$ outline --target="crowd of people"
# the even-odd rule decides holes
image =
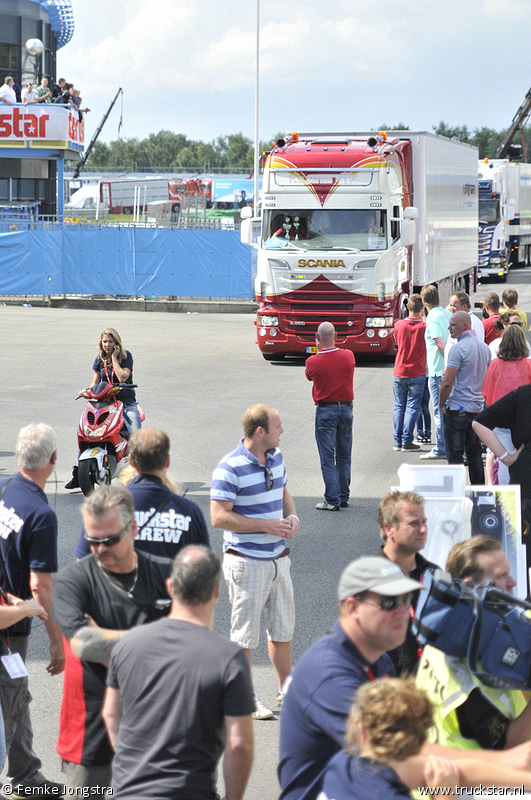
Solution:
[[[81,108],[82,100],[80,96],[80,91],[76,89],[72,83],[68,83],[61,77],[53,87],[49,84],[49,77],[43,76],[38,86],[30,81],[22,88],[15,82],[12,76],[6,76],[3,84],[0,88],[0,101],[8,105],[22,104],[26,105],[55,103],[69,106],[78,113],[81,122],[84,113],[90,112],[89,108]]]
[[[421,555],[429,537],[423,497],[413,492],[390,492],[379,505],[380,551],[359,557],[343,568],[338,587],[339,618],[291,669],[291,644],[295,628],[295,598],[291,575],[290,544],[300,527],[280,446],[283,424],[276,408],[255,404],[243,414],[241,440],[218,464],[212,474],[210,520],[223,534],[223,561],[212,552],[205,518],[197,505],[179,494],[170,476],[170,438],[162,431],[141,427],[132,381],[133,359],[114,327],[103,329],[92,369],[93,381],[120,384],[129,436],[129,465],[120,473],[120,485],[103,486],[83,500],[83,524],[74,562],[57,572],[57,520],[43,492],[57,460],[57,436],[47,424],[30,424],[19,432],[16,448],[19,473],[0,484],[0,559],[3,574],[0,623],[5,626],[0,648],[5,669],[0,675],[0,756],[5,753],[10,794],[14,797],[73,794],[112,788],[113,796],[126,800],[216,800],[217,765],[222,755],[226,800],[242,800],[253,764],[253,722],[280,716],[279,780],[282,800],[336,800],[411,797],[411,791],[428,787],[523,786],[531,790],[531,708],[524,692],[484,686],[463,661],[419,643],[411,627],[426,571],[442,566],[455,578],[473,585],[490,581],[509,594],[515,587],[509,564],[498,540],[481,534],[452,548],[445,565],[432,564]],[[472,483],[484,483],[480,436],[531,503],[526,451],[531,403],[531,369],[517,298],[504,292],[508,322],[501,332],[494,325],[501,316],[492,293],[485,299],[488,317],[483,324],[471,313],[469,297],[462,291],[452,296],[449,311],[441,307],[435,286],[409,298],[409,317],[396,326],[397,360],[395,367],[395,449],[411,451],[426,384],[435,407],[436,448],[422,455],[462,464],[466,455]],[[349,506],[355,357],[337,346],[334,325],[323,321],[317,332],[317,354],[307,360],[306,371],[316,408],[315,433],[326,493],[316,509],[337,512]],[[34,616],[42,618],[50,641],[49,675],[65,674],[57,749],[62,759],[64,786],[45,778],[33,746],[26,654]],[[264,618],[269,656],[278,680],[276,711],[265,706],[252,687],[252,655],[258,644]],[[222,576],[228,589],[232,617],[227,638],[212,631]],[[496,359],[482,337],[501,340]]]

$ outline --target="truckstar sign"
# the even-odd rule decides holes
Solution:
[[[3,106],[0,115],[0,143],[29,140],[53,141],[56,147],[59,142],[66,148],[70,142],[81,146],[84,141],[84,122],[79,120],[78,113],[69,108],[47,104],[39,105],[33,104],[23,107],[14,105],[10,107]]]

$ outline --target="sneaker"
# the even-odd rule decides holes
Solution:
[[[420,450],[420,446],[411,442],[412,443],[407,443],[402,445],[401,450],[403,452],[412,451],[416,451]]]
[[[270,719],[274,718],[274,713],[261,702],[256,693],[254,693],[255,710],[252,715],[252,718],[258,720],[263,720]]]
[[[437,454],[432,451],[428,452],[421,455],[420,454],[420,459],[423,460],[446,460],[446,456]]]
[[[347,501],[341,501],[340,504],[340,508],[348,508],[349,506],[349,502]]]
[[[333,511],[339,511],[341,506],[337,505],[332,505],[325,501],[322,501],[317,504],[316,505],[316,509],[320,510]]]
[[[279,690],[277,693],[276,698],[276,704],[278,708],[281,708],[284,697],[284,692],[283,692]]]
[[[402,448],[402,445],[400,444],[394,444],[393,446],[393,450],[399,452],[401,452]]]
[[[28,797],[33,797],[56,796],[54,797],[64,796],[66,790],[64,784],[51,781],[45,778],[43,782],[39,784],[28,784],[22,783],[13,786],[11,797],[20,800],[24,800]]]
[[[80,488],[78,477],[78,467],[79,466],[75,465],[72,470],[72,477],[69,482],[65,484],[65,489],[70,489],[68,490]]]

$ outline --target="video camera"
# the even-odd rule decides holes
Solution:
[[[448,655],[466,659],[470,671],[485,685],[496,688],[530,690],[531,683],[531,604],[497,588],[491,583],[474,587],[460,580],[453,580],[450,574],[439,569],[425,571],[422,582],[426,590],[419,593],[413,629],[422,645],[430,644]]]

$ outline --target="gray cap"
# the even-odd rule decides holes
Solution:
[[[348,597],[370,590],[382,595],[391,596],[399,595],[423,588],[422,584],[407,577],[397,565],[383,556],[365,556],[352,561],[344,570],[340,578],[338,588],[338,600],[342,601]]]

